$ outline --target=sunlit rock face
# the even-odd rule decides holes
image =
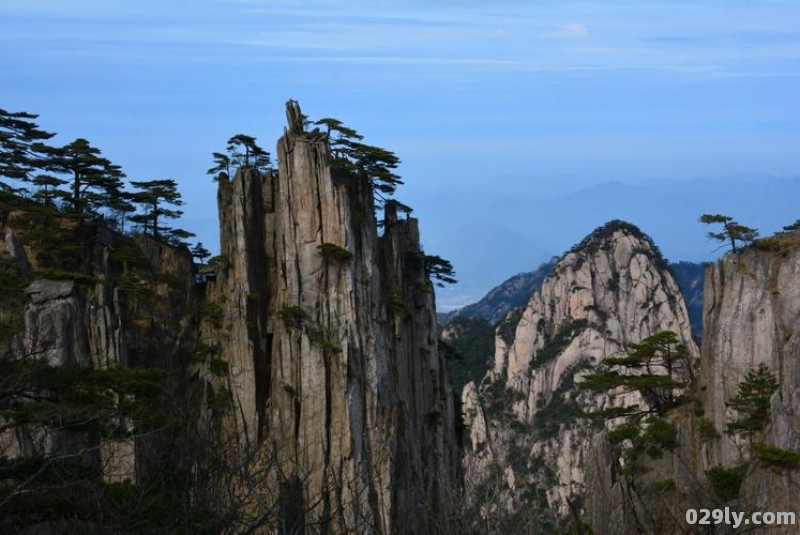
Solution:
[[[525,308],[513,312],[498,326],[494,365],[480,385],[465,387],[462,400],[471,440],[464,457],[468,491],[486,487],[485,474],[494,474],[498,466],[514,475],[498,486],[499,504],[485,505],[486,515],[499,506],[515,516],[516,527],[523,528],[542,522],[566,526],[577,516],[591,518],[594,513],[616,506],[618,526],[628,522],[635,512],[631,500],[625,505],[614,501],[628,495],[628,489],[620,485],[610,447],[604,444],[603,432],[581,416],[581,412],[637,403],[637,394],[628,392],[591,393],[575,387],[583,374],[594,371],[603,359],[626,351],[628,346],[661,331],[672,331],[688,349],[691,359],[696,360],[699,352],[692,337],[687,311],[676,283],[652,241],[631,224],[612,222],[596,230],[555,264],[541,291],[534,293]]]
[[[234,437],[236,455],[246,457],[254,453],[279,467],[283,483],[270,474],[263,483],[283,490],[276,499],[295,502],[307,525],[320,525],[335,533],[380,532],[429,532],[435,510],[441,519],[448,513],[458,469],[453,402],[442,359],[437,354],[434,290],[426,274],[416,219],[398,216],[392,203],[386,205],[381,236],[378,232],[372,188],[368,180],[333,168],[327,136],[302,131],[299,107],[288,104],[289,128],[277,144],[278,173],[261,173],[251,169],[242,170],[231,180],[220,178],[219,201],[223,262],[207,283],[205,306],[215,312],[215,320],[202,323],[203,339],[230,368],[229,384],[207,375],[208,392],[230,388],[234,409],[224,414],[224,434]],[[253,505],[252,515],[261,514],[260,505]]]
[[[736,395],[747,372],[765,363],[781,385],[772,397],[770,417],[763,433],[755,439],[794,452],[800,451],[800,248],[798,244],[800,233],[785,233],[775,247],[747,248],[737,255],[729,254],[707,268],[702,357],[703,398],[706,416],[720,431],[736,416],[725,403]],[[800,514],[800,508],[794,488],[797,481],[796,471],[756,462],[748,472],[741,489],[741,507],[747,511],[793,511]],[[707,444],[705,461],[709,467],[720,465],[731,466],[749,458],[748,446],[726,438]],[[796,527],[773,528],[769,533],[793,533]]]

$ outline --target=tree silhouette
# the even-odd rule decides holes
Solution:
[[[228,154],[217,152],[212,153],[214,160],[214,164],[206,173],[214,176],[215,181],[223,174],[227,177],[232,176],[233,169],[244,168],[250,168],[265,172],[271,168],[271,162],[270,153],[266,151],[256,143],[256,138],[245,134],[238,134],[229,138],[226,150]]]
[[[227,179],[231,174],[231,165],[232,165],[230,157],[224,153],[214,152],[212,155],[214,159],[214,166],[208,169],[207,174],[213,175],[215,180],[217,180],[219,176],[224,174]]]
[[[111,163],[108,159],[101,156],[101,151],[97,148],[92,146],[87,139],[79,138],[63,147],[49,151],[48,168],[68,176],[69,191],[64,193],[64,197],[74,214],[83,215],[95,212],[108,205],[111,200],[121,196],[124,174],[119,166]]]
[[[11,112],[0,108],[0,177],[25,181],[30,179],[33,171],[42,168],[42,150],[46,147],[42,142],[56,135],[42,130],[33,120],[37,119],[38,115],[25,112]],[[14,189],[3,183],[4,189]]]
[[[254,168],[260,170],[264,170],[271,165],[270,154],[258,145],[254,137],[242,134],[238,134],[229,138],[227,149],[230,155],[230,159],[233,164],[243,168]]]
[[[133,202],[143,207],[143,212],[129,219],[144,226],[145,233],[149,232],[156,239],[166,237],[177,236],[178,229],[174,229],[161,225],[162,219],[175,219],[183,215],[182,211],[168,208],[164,205],[181,206],[183,202],[175,181],[171,179],[162,179],[142,182],[132,181],[131,185],[140,190],[132,194]],[[181,237],[189,237],[181,231]]]
[[[443,288],[445,284],[453,284],[457,283],[454,270],[451,262],[436,255],[425,255],[424,260],[425,272],[428,277],[436,280],[436,285]]]
[[[709,232],[708,236],[712,239],[724,242],[729,241],[733,252],[737,253],[737,242],[744,244],[750,243],[758,237],[758,231],[735,222],[732,217],[718,214],[705,214],[700,217],[700,222],[707,224],[722,224],[724,229],[720,232]]]
[[[195,246],[190,249],[190,252],[193,257],[197,259],[199,264],[203,265],[205,259],[210,257],[211,255],[210,251],[203,246],[202,242],[198,242]]]
[[[392,171],[400,165],[400,159],[392,152],[382,148],[362,143],[363,136],[351,128],[344,126],[341,121],[331,118],[324,118],[313,124],[326,127],[330,143],[334,169],[346,172],[356,172],[370,181],[376,194],[376,201],[380,203],[387,201],[386,195],[392,195],[398,186],[403,184],[401,177]]]

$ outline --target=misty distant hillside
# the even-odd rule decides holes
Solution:
[[[680,288],[684,298],[690,318],[693,334],[699,338],[702,336],[703,324],[703,311],[704,279],[706,264],[681,261],[669,265]]]
[[[519,181],[506,183],[497,181],[484,190],[451,189],[446,192],[428,192],[407,199],[423,222],[421,233],[426,249],[452,261],[458,274],[459,284],[436,292],[439,310],[450,311],[480,300],[497,282],[561,254],[594,228],[606,221],[617,218],[632,222],[653,238],[668,259],[699,262],[713,260],[725,251],[707,238],[708,227],[697,221],[702,213],[721,213],[731,215],[742,223],[759,229],[762,235],[767,235],[796,220],[800,215],[796,200],[800,195],[800,180],[794,178],[742,177],[725,179],[653,180],[635,184],[610,182],[558,195],[542,196],[538,193],[543,187],[533,178],[527,186]]]
[[[491,290],[478,302],[468,305],[452,313],[452,315],[468,318],[480,317],[494,325],[501,321],[512,309],[525,305],[532,294],[540,289],[545,278],[551,273],[553,261],[541,265],[533,271],[515,275]]]

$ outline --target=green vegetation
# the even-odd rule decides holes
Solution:
[[[553,393],[549,402],[536,413],[533,424],[540,438],[545,439],[555,438],[562,425],[586,416],[575,399],[575,375],[587,366],[586,361],[575,364],[565,371],[561,382]]]
[[[211,255],[210,251],[203,246],[202,242],[199,242],[190,249],[191,256],[196,260],[198,264],[203,265],[205,259],[210,257]]]
[[[797,238],[796,233],[800,226],[800,218],[790,225],[786,225],[783,229],[770,236],[758,239],[753,241],[753,248],[762,251],[767,251],[772,253],[776,253],[784,258],[797,249]]]
[[[775,253],[783,257],[788,256],[797,246],[797,238],[789,231],[778,232],[774,235],[754,240],[752,243],[752,247],[757,250]],[[783,227],[785,228],[792,228],[791,227]]]
[[[653,458],[659,458],[664,450],[671,450],[678,446],[678,435],[676,427],[667,419],[655,417],[650,417],[645,421],[646,425],[643,437],[643,444],[648,455]]]
[[[496,330],[497,334],[505,343],[508,348],[514,343],[517,328],[524,313],[524,307],[519,307],[510,311],[502,321],[498,325]]]
[[[665,331],[650,336],[637,344],[629,344],[630,353],[605,359],[604,365],[613,368],[586,375],[578,387],[604,393],[618,388],[628,392],[638,392],[645,405],[621,405],[588,414],[601,420],[622,419],[607,435],[613,444],[624,444],[623,453],[631,464],[642,453],[647,453],[652,459],[661,457],[664,451],[674,449],[678,444],[677,428],[666,418],[668,410],[680,404],[683,399],[675,394],[694,385],[694,371],[686,347],[679,342],[676,333]]]
[[[484,409],[490,418],[496,419],[500,421],[511,422],[516,418],[513,413],[512,408],[514,404],[525,399],[525,394],[514,389],[506,387],[505,383],[500,378],[482,385],[482,391],[484,403]]]
[[[120,167],[109,160],[101,156],[101,151],[97,148],[92,146],[86,139],[79,138],[65,146],[51,151],[53,157],[52,162],[47,164],[48,168],[54,169],[59,173],[69,176],[69,191],[64,196],[73,213],[78,214],[97,213],[102,207],[111,203],[113,199],[120,198],[123,185],[122,180],[125,176]]]
[[[758,236],[758,231],[735,222],[732,217],[718,214],[705,214],[700,217],[700,222],[707,224],[721,224],[724,229],[720,232],[708,232],[709,238],[723,242],[729,242],[734,255],[737,251],[737,242],[745,245],[753,242]]]
[[[306,317],[305,311],[299,306],[288,306],[281,309],[278,313],[279,317],[288,329],[299,329],[302,325]]]
[[[580,242],[572,247],[568,252],[575,253],[580,253],[588,257],[590,256],[609,244],[612,237],[616,232],[620,231],[630,235],[639,240],[646,243],[652,253],[650,253],[651,259],[659,270],[667,271],[669,267],[660,250],[653,240],[636,226],[630,223],[620,220],[614,219],[595,229]],[[647,255],[647,249],[637,251]]]
[[[55,134],[44,131],[34,122],[38,115],[26,112],[11,112],[0,108],[0,177],[7,179],[29,181],[33,179],[33,173],[42,168],[42,162],[45,157],[43,153],[45,146],[42,142],[52,138]],[[0,182],[0,190],[10,193],[17,189],[6,182]]]
[[[70,280],[80,284],[88,284],[86,285],[102,283],[104,280],[91,276],[80,273],[62,270],[55,268],[44,268],[37,272],[42,278],[57,280]]]
[[[330,243],[324,243],[318,246],[318,251],[321,257],[327,260],[342,262],[350,261],[353,257],[353,254],[346,249],[336,244]]]
[[[203,304],[200,309],[201,317],[209,321],[213,326],[218,328],[221,327],[224,314],[223,308],[219,303],[208,301]]]
[[[125,174],[121,167],[102,155],[102,151],[85,138],[78,138],[62,146],[51,146],[46,143],[54,135],[39,128],[34,121],[36,114],[0,110],[0,191],[3,208],[22,210],[23,216],[15,215],[20,225],[22,217],[28,219],[27,231],[22,237],[24,243],[34,248],[38,267],[89,276],[96,259],[93,247],[100,235],[109,230],[116,231],[115,238],[124,234],[126,219],[140,223],[144,233],[177,245],[193,234],[184,230],[162,227],[162,220],[178,217],[182,212],[165,208],[165,204],[178,206],[181,202],[176,183],[171,180],[132,182],[139,190],[133,193],[125,191]],[[128,270],[131,250],[117,251],[112,247],[112,256]],[[135,215],[137,205],[143,207],[142,213]]]
[[[209,369],[211,373],[218,376],[223,377],[227,376],[229,372],[229,364],[224,360],[217,358],[212,358],[209,363]]]
[[[494,355],[494,330],[489,322],[479,317],[469,318],[456,316],[448,323],[447,328],[451,335],[451,344],[439,339],[439,354],[445,358],[449,378],[453,386],[454,392],[458,398],[464,386],[471,381],[478,383],[485,374],[489,363]]]
[[[180,194],[177,189],[177,183],[170,179],[139,182],[131,182],[131,185],[139,190],[130,196],[133,202],[142,207],[142,212],[130,218],[132,222],[141,224],[145,234],[149,233],[155,239],[163,238],[176,245],[180,243],[182,239],[194,235],[185,231],[164,226],[160,223],[165,219],[176,219],[184,213],[180,210],[168,209],[165,205],[179,206],[183,204]]]
[[[330,143],[332,156],[332,167],[340,174],[348,174],[352,173],[369,181],[373,189],[376,201],[382,203],[389,199],[385,196],[393,194],[398,186],[403,184],[402,180],[393,170],[397,168],[400,162],[399,158],[392,152],[379,147],[361,143],[364,137],[351,128],[344,126],[341,121],[330,118],[323,118],[313,124],[326,128],[328,138]],[[310,134],[320,132],[318,128]]]
[[[270,172],[272,164],[270,154],[256,143],[256,138],[243,134],[237,134],[228,139],[228,143],[226,149],[227,153],[213,152],[214,164],[206,173],[212,175],[216,181],[221,175],[227,178],[235,174],[235,169],[254,169],[264,172]]]
[[[800,452],[795,451],[782,448],[761,442],[754,442],[752,445],[753,454],[755,458],[769,465],[777,468],[788,469],[790,468],[795,469],[800,467]]]
[[[675,394],[676,390],[691,386],[694,382],[694,371],[685,345],[678,342],[677,335],[670,331],[664,331],[650,336],[638,344],[629,344],[630,350],[629,354],[605,359],[604,364],[616,368],[621,368],[623,373],[612,369],[585,376],[579,387],[600,392],[621,388],[627,391],[637,391],[646,403],[646,407],[627,407],[627,414],[632,417],[651,415],[662,417],[679,402]],[[618,409],[608,416],[613,417],[621,416]],[[595,416],[607,417],[602,412]]]
[[[739,418],[727,425],[727,433],[733,435],[743,434],[747,436],[748,440],[752,445],[754,434],[764,429],[769,420],[770,404],[770,396],[779,389],[779,383],[766,364],[762,363],[755,369],[750,370],[739,384],[738,392],[733,398],[729,399],[727,405],[739,414]]]
[[[425,272],[427,277],[435,279],[437,281],[435,284],[440,287],[444,287],[445,284],[453,284],[457,283],[457,279],[455,277],[455,272],[450,261],[444,259],[438,256],[432,255],[425,255],[424,260]]]
[[[555,358],[578,336],[589,327],[589,322],[585,319],[576,320],[572,319],[563,325],[553,338],[549,340],[543,348],[536,352],[530,366],[533,369],[539,368]]]
[[[722,436],[719,431],[715,428],[713,423],[707,418],[699,418],[696,425],[698,434],[700,441],[704,443],[719,439]]]
[[[706,475],[716,496],[723,501],[730,501],[738,498],[741,486],[747,471],[747,464],[731,467],[717,466],[710,469],[705,472]]]
[[[71,364],[55,367],[38,358],[11,359],[5,356],[0,359],[0,411],[5,429],[28,436],[40,436],[46,432],[54,436],[85,437],[81,447],[50,450],[24,457],[0,455],[0,529],[7,533],[16,533],[36,523],[65,522],[74,529],[96,531],[98,526],[117,533],[147,533],[185,531],[178,526],[188,526],[190,532],[201,531],[212,516],[209,512],[188,504],[184,499],[189,477],[178,468],[168,468],[141,478],[136,482],[109,483],[103,479],[102,465],[92,460],[99,458],[104,443],[174,436],[182,425],[165,403],[166,373],[160,370],[123,368],[95,369]],[[160,452],[161,443],[153,439],[151,446]]]

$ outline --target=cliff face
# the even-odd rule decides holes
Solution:
[[[626,224],[612,223],[596,231],[562,258],[524,310],[513,312],[498,326],[494,366],[479,385],[467,384],[462,397],[470,439],[464,455],[467,494],[480,521],[500,523],[499,531],[551,528],[579,530],[590,528],[596,533],[674,533],[692,529],[683,520],[687,508],[728,508],[742,512],[799,511],[796,495],[800,431],[798,366],[800,349],[797,319],[800,315],[800,233],[784,233],[722,258],[706,270],[703,347],[699,352],[692,339],[687,312],[678,288],[650,240]],[[676,404],[663,413],[668,440],[652,451],[626,436],[622,420],[610,418],[603,424],[584,418],[584,414],[646,402],[635,389],[588,390],[577,387],[588,375],[610,368],[601,366],[603,359],[630,351],[630,345],[662,330],[675,333],[700,371],[679,391]],[[762,363],[773,374],[779,386],[769,399],[769,408],[749,433],[730,433],[729,424],[745,416],[733,410],[730,402],[740,391],[741,383]],[[770,533],[794,533],[796,526],[772,526]],[[732,526],[717,526],[717,533],[731,533]]]
[[[541,290],[533,295],[525,309],[509,315],[497,330],[494,366],[480,386],[467,386],[462,399],[472,440],[465,457],[469,495],[486,486],[486,474],[503,474],[496,491],[505,498],[495,504],[481,505],[486,515],[496,506],[516,516],[514,527],[521,529],[543,522],[564,527],[595,512],[615,510],[619,516],[613,526],[629,525],[625,515],[632,516],[635,502],[616,474],[616,462],[598,429],[580,414],[638,401],[635,393],[615,392],[595,394],[575,388],[582,375],[594,371],[603,359],[627,351],[628,345],[661,331],[671,331],[686,345],[691,359],[697,359],[698,351],[692,339],[688,315],[676,283],[650,240],[629,224],[613,222],[595,232],[556,263]],[[533,510],[524,510],[525,503],[535,503]]]
[[[203,343],[211,349],[212,360],[224,363],[229,373],[216,376],[201,365],[196,371],[206,383],[206,396],[230,391],[233,406],[221,413],[223,432],[237,437],[236,456],[258,460],[249,464],[250,479],[264,478],[247,489],[247,481],[236,482],[237,493],[259,493],[259,486],[267,483],[281,490],[250,510],[254,518],[281,504],[293,503],[292,521],[311,529],[327,529],[333,532],[426,532],[434,511],[446,516],[457,467],[452,400],[442,361],[437,354],[434,294],[427,276],[415,219],[400,219],[390,202],[386,207],[383,235],[378,236],[371,185],[361,177],[331,168],[330,148],[325,137],[303,132],[296,123],[300,109],[289,105],[290,128],[278,143],[279,173],[266,176],[247,169],[230,181],[220,178],[219,199],[223,258],[207,284],[204,304]]]
[[[459,467],[452,393],[437,347],[435,300],[415,218],[398,217],[396,202],[386,202],[380,235],[370,177],[333,158],[326,134],[304,132],[299,107],[289,103],[289,129],[277,144],[278,171],[263,173],[244,167],[232,180],[220,176],[218,196],[222,254],[196,272],[189,252],[145,237],[131,238],[109,231],[96,215],[83,219],[16,198],[18,212],[0,203],[0,368],[14,372],[17,385],[1,377],[0,456],[5,474],[0,486],[0,527],[16,532],[36,521],[35,532],[73,531],[112,532],[405,533],[434,533],[450,523]],[[47,485],[30,494],[26,459],[43,460],[43,471],[66,459],[92,471],[69,487],[52,517],[36,499],[52,509]],[[29,369],[37,373],[38,384],[58,386],[58,392],[26,387]],[[60,410],[71,419],[62,426],[51,425]],[[59,369],[84,382],[58,380]],[[73,406],[88,414],[86,423],[73,415]],[[99,497],[86,506],[87,491]]]
[[[40,224],[23,211],[15,211],[1,218],[5,247],[0,249],[5,288],[0,307],[0,357],[6,363],[10,361],[42,360],[55,367],[74,366],[91,369],[108,370],[116,368],[155,368],[179,376],[192,352],[197,336],[192,259],[186,250],[178,250],[145,237],[133,239],[114,234],[104,227],[87,227],[82,240],[75,242],[87,248],[80,252],[86,258],[87,268],[81,273],[41,267],[42,247],[34,241],[29,245],[23,245],[23,239]],[[66,407],[63,426],[34,424],[43,418],[30,416],[31,425],[6,427],[0,438],[0,453],[8,458],[50,456],[79,457],[100,468],[106,482],[138,481],[147,477],[162,465],[155,435],[96,439],[90,433],[68,430],[78,427]],[[14,399],[16,386],[8,381],[2,385],[5,396]],[[96,417],[89,413],[86,428]],[[65,225],[64,221],[56,220],[51,225]],[[75,243],[60,243],[65,248]],[[30,401],[40,401],[33,394]],[[120,426],[130,425],[122,420]]]
[[[773,372],[781,387],[772,397],[770,414],[764,431],[756,435],[756,440],[795,452],[800,450],[800,312],[800,234],[794,233],[781,237],[782,246],[776,251],[747,248],[738,255],[729,254],[706,270],[702,377],[704,386],[703,396],[706,417],[721,431],[736,415],[726,404],[737,392],[748,371],[763,363]],[[740,494],[742,509],[748,511],[793,511],[800,515],[796,490],[800,480],[796,469],[776,467],[759,460],[750,464]],[[750,458],[747,444],[726,437],[709,443],[706,454],[708,466],[735,466]],[[791,533],[794,528],[778,532]]]

